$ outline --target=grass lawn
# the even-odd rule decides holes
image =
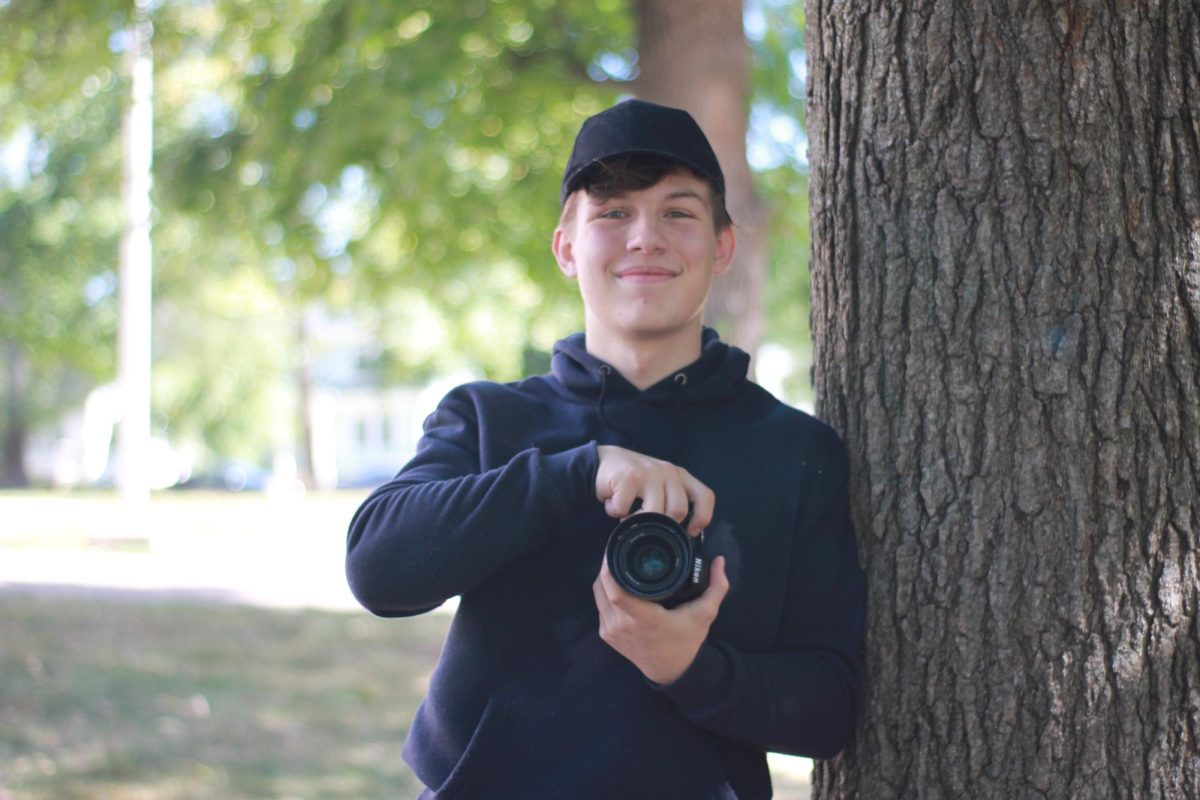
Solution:
[[[9,592],[0,595],[0,798],[4,800],[48,799],[169,800],[188,798],[399,798],[416,796],[418,787],[399,754],[404,735],[440,647],[449,616],[430,615],[396,624],[365,615],[172,602],[154,603],[112,595],[71,596]]]
[[[400,755],[404,737],[438,654],[450,616],[438,613],[402,620],[381,620],[361,611],[287,610],[266,605],[209,602],[131,584],[90,585],[66,567],[44,587],[0,588],[0,800],[109,800],[413,798],[419,787]],[[287,600],[330,596],[333,583],[344,589],[340,560],[345,527],[361,493],[340,493],[287,504],[258,495],[166,494],[155,497],[143,519],[131,524],[112,495],[34,493],[0,493],[0,563],[92,564],[84,556],[95,553],[144,565],[130,569],[130,578],[161,577],[168,566],[185,587],[219,570],[233,586],[240,569]],[[772,774],[779,800],[807,799],[809,761],[771,756]]]

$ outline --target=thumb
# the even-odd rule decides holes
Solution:
[[[730,585],[725,569],[726,561],[725,556],[717,556],[710,567],[709,584],[701,599],[709,608],[714,615],[728,593]]]

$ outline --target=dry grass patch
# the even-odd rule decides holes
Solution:
[[[74,597],[8,593],[0,597],[0,798],[19,800],[38,798],[88,799],[279,798],[389,798],[415,796],[418,786],[399,756],[405,732],[440,647],[448,617],[436,614],[398,624],[364,615],[181,603],[154,604],[115,596]]]

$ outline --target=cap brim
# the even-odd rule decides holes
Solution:
[[[634,148],[607,153],[579,166],[564,179],[560,202],[565,203],[568,197],[577,190],[580,177],[591,167],[612,159],[638,155],[649,155],[673,162],[685,167],[697,175],[712,182],[719,188],[723,188],[724,183],[723,176],[715,176],[696,164],[673,153],[651,148]]]

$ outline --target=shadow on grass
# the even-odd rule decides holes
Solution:
[[[31,591],[11,587],[0,592],[0,800],[170,800],[286,798],[414,798],[421,789],[400,755],[407,729],[441,647],[451,617],[440,613],[401,620],[381,620],[363,612],[289,611],[228,604],[229,597],[43,586]],[[809,796],[807,775],[773,765],[777,800],[801,800]]]
[[[8,592],[0,593],[0,796],[3,800],[113,798],[379,798],[414,797],[420,789],[399,755],[404,735],[440,647],[449,618],[432,614],[398,624],[362,614],[274,610],[165,598],[150,601],[129,593]]]

